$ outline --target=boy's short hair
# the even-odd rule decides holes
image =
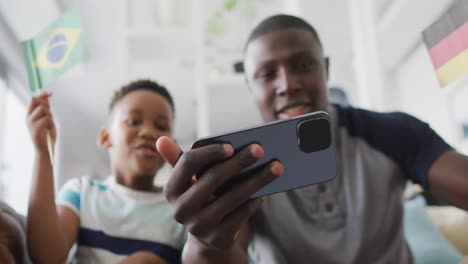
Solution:
[[[175,114],[175,108],[173,98],[165,87],[161,85],[154,81],[147,79],[143,80],[138,80],[131,82],[128,84],[123,86],[117,91],[114,94],[109,105],[109,113],[111,113],[116,104],[123,98],[128,94],[134,91],[142,90],[146,90],[154,92],[160,95],[166,99],[169,103],[171,107],[173,115]]]
[[[322,47],[322,44],[317,32],[309,23],[304,20],[300,18],[295,16],[282,14],[277,14],[279,15],[274,15],[267,18],[258,24],[253,30],[249,36],[244,48],[245,51],[249,43],[260,36],[274,31],[290,29],[303,29],[309,31],[313,36],[316,40],[320,47]]]

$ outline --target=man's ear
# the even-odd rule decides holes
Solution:
[[[325,64],[325,68],[326,72],[327,82],[329,79],[329,70],[330,62],[329,57],[325,57],[324,60]]]
[[[102,128],[100,131],[98,141],[98,145],[103,148],[105,149],[109,149],[112,145],[111,143],[110,136],[108,129],[109,128]]]

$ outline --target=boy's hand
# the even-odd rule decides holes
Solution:
[[[30,103],[27,115],[27,122],[28,126],[34,146],[36,151],[42,154],[48,154],[47,135],[49,132],[54,142],[56,138],[56,130],[52,115],[50,109],[49,98],[52,94],[48,93],[44,93],[40,95],[33,97]]]
[[[258,161],[263,155],[263,150],[260,145],[254,144],[235,154],[231,145],[211,145],[191,150],[182,154],[182,152],[176,143],[167,137],[160,137],[156,144],[159,152],[174,168],[171,176],[164,187],[164,195],[173,206],[175,220],[185,225],[192,236],[209,250],[223,250],[231,248],[236,241],[239,231],[261,204],[261,199],[249,199],[253,194],[282,174],[283,170],[281,163],[274,161],[260,171],[253,174],[246,180],[229,189],[221,195],[215,198],[214,194],[220,187],[243,169]],[[201,168],[205,168],[210,166],[198,180],[194,181],[192,176]]]

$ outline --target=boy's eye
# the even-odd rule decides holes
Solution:
[[[160,125],[156,125],[156,128],[161,131],[169,131],[169,127],[168,126]]]
[[[140,124],[141,122],[140,120],[136,119],[128,119],[126,123],[131,126],[136,126]]]

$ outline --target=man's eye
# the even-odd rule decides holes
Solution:
[[[312,69],[313,65],[311,62],[306,62],[308,61],[299,63],[298,68],[301,71],[310,71]]]
[[[275,73],[273,70],[268,71],[262,72],[259,76],[261,77],[259,78],[266,79],[270,79],[274,77]]]

